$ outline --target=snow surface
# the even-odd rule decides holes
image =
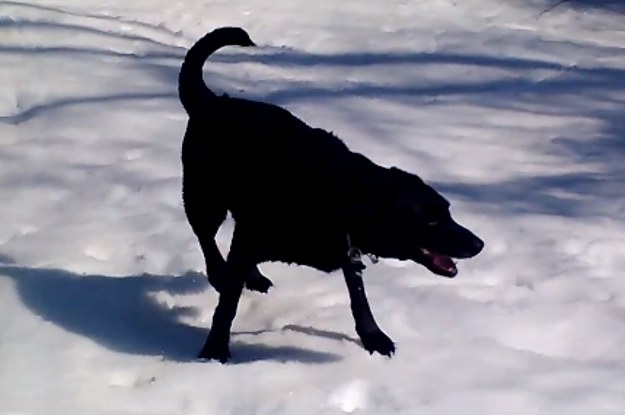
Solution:
[[[53,414],[362,414],[601,415],[625,413],[625,289],[622,273],[625,263],[625,121],[625,7],[618,2],[571,0],[540,16],[550,3],[542,0],[235,1],[83,0],[0,1],[0,415]],[[245,292],[233,330],[233,363],[226,365],[194,360],[208,331],[217,296],[204,280],[200,249],[184,217],[180,196],[179,150],[186,117],[176,98],[177,72],[186,48],[207,31],[221,25],[242,25],[261,47],[254,49],[223,48],[206,66],[205,77],[214,89],[284,105],[311,124],[334,131],[350,145],[383,165],[393,164],[419,174],[451,199],[454,215],[484,239],[487,247],[477,258],[459,263],[460,275],[452,281],[437,277],[415,264],[385,260],[365,271],[371,306],[381,326],[398,344],[394,359],[368,355],[357,343],[342,277],[304,268],[269,263],[261,267],[277,284],[268,296]],[[232,227],[230,220],[219,234],[220,247],[227,251]]]

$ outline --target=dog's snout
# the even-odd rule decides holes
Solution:
[[[476,256],[484,249],[485,243],[479,238],[472,234],[471,237],[465,240],[464,246],[461,252],[457,257],[465,259],[466,258],[471,258]]]
[[[474,251],[473,250],[474,253],[473,254],[474,256],[480,253],[484,247],[485,244],[484,243],[481,239],[477,238],[475,238],[472,243]]]

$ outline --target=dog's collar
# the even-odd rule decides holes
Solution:
[[[346,239],[348,248],[347,252],[347,256],[351,264],[358,265],[363,268],[365,267],[362,260],[363,254],[361,250],[357,247],[352,244],[352,240],[350,234],[346,232]],[[372,254],[365,254],[374,265],[380,260],[377,256]]]

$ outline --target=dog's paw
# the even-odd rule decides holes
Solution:
[[[228,342],[219,341],[209,335],[209,336],[206,342],[198,356],[199,359],[206,360],[216,360],[222,363],[226,363],[231,357]]]
[[[255,291],[262,293],[267,293],[273,285],[272,281],[268,278],[263,275],[256,267],[250,274],[246,280],[245,285],[248,290]]]
[[[360,340],[364,348],[371,354],[375,352],[390,358],[395,352],[395,347],[394,343],[386,334],[381,331],[371,331],[367,332],[359,333]]]

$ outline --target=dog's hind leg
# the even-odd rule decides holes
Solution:
[[[225,219],[228,211],[224,205],[215,200],[211,200],[209,204],[203,199],[208,197],[205,195],[197,195],[189,186],[185,186],[183,190],[183,197],[184,207],[188,222],[199,241],[200,247],[204,257],[205,263],[205,270],[210,284],[219,292],[222,278],[225,271],[225,262],[221,253],[218,248],[215,239],[218,230]]]
[[[267,293],[273,285],[272,281],[264,275],[263,275],[256,265],[252,269],[245,282],[245,286],[248,290],[255,291],[263,293]]]
[[[205,260],[206,272],[209,282],[219,293],[225,277],[226,263],[215,241],[215,237],[227,214],[227,209],[224,203],[214,196],[208,201],[208,195],[197,192],[187,184],[183,191],[184,206],[188,221],[199,242]],[[249,274],[245,282],[246,289],[266,293],[273,284],[269,279],[262,274],[255,266]]]
[[[365,290],[362,274],[364,266],[361,262],[350,262],[342,268],[350,299],[350,305],[355,324],[355,328],[364,348],[371,354],[375,351],[383,355],[390,357],[395,351],[394,343],[379,327],[372,314]]]
[[[226,263],[226,276],[223,281],[217,306],[214,312],[210,332],[198,357],[204,359],[214,359],[224,363],[230,358],[229,344],[232,324],[237,312],[238,303],[247,277],[256,264],[251,253],[248,241],[237,231],[241,228],[236,225],[231,246]]]

